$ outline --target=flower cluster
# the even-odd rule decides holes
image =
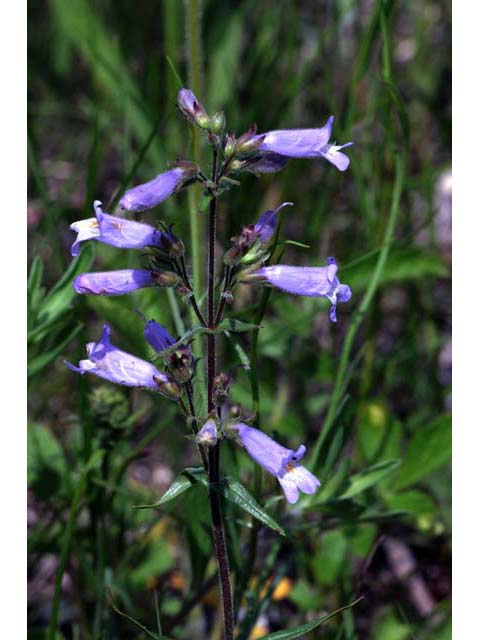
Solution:
[[[175,287],[189,301],[200,322],[200,330],[211,334],[221,321],[225,303],[233,301],[233,290],[240,283],[270,286],[291,294],[328,299],[331,304],[329,317],[332,322],[337,322],[336,310],[338,302],[347,302],[351,296],[351,288],[338,280],[336,259],[329,257],[325,266],[311,267],[270,264],[278,235],[279,216],[294,203],[284,202],[274,209],[265,211],[255,223],[246,226],[233,239],[223,258],[224,266],[223,289],[217,311],[213,317],[210,306],[207,324],[195,299],[184,258],[184,243],[165,224],[157,227],[104,212],[98,199],[93,205],[94,217],[72,223],[71,228],[77,235],[70,250],[73,256],[78,255],[81,243],[92,240],[118,248],[140,250],[148,255],[149,261],[145,268],[79,274],[72,284],[79,294],[116,296],[126,294],[147,287]],[[208,180],[198,164],[178,160],[173,167],[145,183],[129,189],[120,200],[120,208],[128,212],[141,212],[156,207],[169,197],[195,182],[201,182],[206,197],[211,200],[239,183],[229,176],[249,172],[257,174],[278,172],[293,158],[322,158],[343,172],[349,167],[349,157],[341,151],[353,143],[338,145],[330,143],[334,118],[330,117],[323,127],[315,129],[272,130],[258,135],[255,126],[239,137],[225,131],[225,115],[219,111],[211,117],[190,90],[181,89],[176,103],[184,116],[207,134],[209,143],[215,147],[215,162],[218,156],[222,163]],[[110,327],[105,323],[100,341],[86,344],[87,358],[75,365],[66,362],[70,369],[81,374],[90,373],[120,385],[150,389],[179,402],[192,421],[196,421],[192,397],[197,365],[186,336],[175,340],[157,321],[145,319],[144,338],[163,361],[163,372],[150,362],[118,349],[112,344]],[[295,452],[279,444],[263,432],[239,420],[222,424],[220,407],[227,401],[232,377],[227,373],[216,374],[215,367],[209,381],[209,397],[208,417],[195,436],[205,465],[204,449],[217,446],[222,438],[229,437],[242,446],[255,461],[277,478],[289,503],[296,503],[300,493],[313,494],[320,485],[319,480],[299,463],[307,451],[303,444]],[[210,284],[215,281],[214,270],[210,275]],[[188,409],[183,399],[184,393],[188,399]]]

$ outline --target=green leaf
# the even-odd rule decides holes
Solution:
[[[250,358],[241,345],[238,340],[227,331],[225,331],[225,335],[231,342],[237,354],[239,359],[246,371],[251,371],[251,365]]]
[[[208,85],[208,105],[212,111],[217,110],[226,102],[231,95],[236,95],[238,88],[238,79],[240,75],[240,69],[242,49],[241,44],[245,29],[242,14],[238,9],[230,18],[218,36],[215,49],[211,56],[211,64]]]
[[[162,351],[159,355],[159,357],[165,357],[165,355],[175,351],[179,346],[188,342],[192,340],[196,335],[201,334],[211,334],[217,332],[203,326],[199,325],[193,327],[189,330],[170,347]]]
[[[404,511],[414,516],[419,517],[431,514],[437,510],[434,502],[430,496],[418,490],[409,490],[401,493],[397,495],[391,496],[386,499],[386,503],[390,508]]]
[[[394,282],[423,279],[427,277],[448,277],[448,270],[441,258],[437,255],[418,247],[410,247],[406,248],[394,247],[389,254],[379,282],[380,286]],[[353,291],[359,291],[367,287],[373,275],[378,257],[376,250],[353,261],[341,269],[341,279],[349,284]]]
[[[349,486],[345,492],[340,497],[343,499],[350,498],[377,484],[398,468],[402,461],[394,459],[382,462],[371,466],[350,478],[349,482]]]
[[[285,245],[289,245],[297,247],[307,249],[311,249],[310,245],[305,244],[297,241],[289,240],[283,240],[285,241],[278,242],[277,245],[280,246]]]
[[[257,503],[255,499],[239,481],[228,478],[225,485],[223,486],[222,491],[226,498],[243,510],[281,535],[286,536],[285,530]]]
[[[135,509],[142,509],[157,508],[175,499],[190,489],[196,483],[190,476],[182,472],[174,481],[160,499],[156,502],[152,504],[134,506]]]
[[[54,320],[67,311],[70,307],[74,299],[77,295],[72,285],[73,280],[77,275],[90,269],[94,256],[94,250],[92,245],[85,245],[82,249],[79,255],[71,264],[65,273],[55,286],[49,292],[43,301],[39,313],[38,322],[46,327]]]
[[[236,319],[230,318],[226,318],[218,325],[217,330],[222,331],[229,331],[237,333],[247,332],[251,330],[260,329],[259,325],[254,324],[250,323],[246,323]]]
[[[35,312],[44,294],[44,290],[41,286],[44,268],[41,258],[39,256],[35,256],[30,269],[27,286],[29,310],[29,314]]]
[[[46,366],[63,352],[66,346],[70,343],[83,327],[82,323],[77,323],[74,327],[62,341],[55,346],[55,348],[46,353],[41,354],[35,357],[29,364],[27,368],[27,376],[30,377],[35,375],[41,371]]]
[[[452,448],[451,415],[444,415],[437,418],[425,427],[415,432],[409,444],[396,484],[396,489],[403,489],[423,479],[437,469],[448,463],[451,459]]]
[[[322,537],[320,543],[320,547],[311,560],[311,567],[316,578],[316,584],[332,585],[338,580],[344,566],[345,561],[348,548],[348,543],[345,534],[342,530],[336,530],[332,531],[327,531]]]
[[[338,609],[327,615],[313,622],[298,626],[292,629],[279,631],[264,636],[259,640],[294,640],[292,639],[303,637],[303,635],[315,629],[340,613],[351,608],[352,607],[362,600],[363,596],[347,605]]]
[[[64,453],[60,444],[55,437],[51,430],[39,425],[28,425],[27,430],[27,482],[29,486],[39,498],[46,499],[58,492],[67,470],[67,465]]]
[[[214,490],[219,491],[226,499],[234,504],[239,508],[280,534],[285,536],[286,532],[256,501],[255,499],[241,483],[231,478],[224,478],[222,482],[214,486]],[[197,482],[208,488],[209,484],[205,472],[202,468],[186,468],[179,476],[159,501],[151,505],[142,505],[136,508],[155,508],[169,501],[174,499],[189,489]]]

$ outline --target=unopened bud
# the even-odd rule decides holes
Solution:
[[[177,98],[177,104],[181,112],[192,122],[201,128],[205,129],[209,129],[210,125],[210,119],[202,104],[197,99],[191,90],[183,88],[179,92]]]
[[[193,354],[189,346],[185,345],[186,346],[181,346],[174,351],[168,354],[165,359],[165,362],[168,369],[177,382],[182,383],[188,382],[191,378],[194,372],[194,359]]]
[[[174,287],[178,285],[181,279],[179,275],[171,271],[164,271],[155,273],[155,281],[158,286],[163,287]]]
[[[210,130],[217,135],[221,134],[224,128],[225,124],[225,114],[221,111],[216,113],[215,113],[211,119],[210,124]]]
[[[158,387],[159,392],[166,397],[173,400],[178,400],[181,396],[182,392],[180,386],[174,381],[165,376],[165,379],[155,376],[153,378]]]
[[[185,252],[185,247],[181,239],[174,235],[172,231],[172,226],[166,227],[162,230],[159,242],[159,250],[169,257],[174,259],[183,256]]]
[[[222,372],[214,378],[213,387],[213,395],[215,404],[218,406],[224,403],[228,395],[232,378],[229,374]]]
[[[230,158],[234,153],[235,152],[236,140],[234,135],[229,133],[228,133],[226,137],[224,148],[224,153],[226,158]]]
[[[214,446],[217,444],[218,436],[218,431],[217,426],[214,420],[210,418],[203,426],[197,434],[195,439],[198,444],[206,446]]]

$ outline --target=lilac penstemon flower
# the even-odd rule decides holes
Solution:
[[[134,387],[143,387],[158,391],[170,398],[177,400],[181,392],[177,384],[165,374],[161,372],[152,364],[135,356],[121,350],[111,344],[110,337],[111,333],[109,325],[105,323],[100,341],[88,343],[86,347],[88,358],[80,361],[78,367],[66,361],[67,366],[72,370],[81,374],[92,373],[100,377],[120,385]]]
[[[153,180],[137,186],[127,191],[122,197],[119,204],[124,209],[130,211],[141,211],[155,207],[170,196],[177,191],[188,182],[195,179],[198,171],[197,167],[193,163],[187,162],[181,162],[174,168],[158,175]]]
[[[135,269],[125,269],[105,272],[94,272],[81,274],[74,279],[73,286],[76,292],[80,294],[101,295],[107,295],[111,296],[127,294],[141,288],[154,286],[158,284],[156,274],[149,270]]]
[[[305,456],[306,448],[303,444],[295,451],[282,446],[263,432],[240,422],[232,427],[236,432],[239,440],[251,457],[265,469],[277,478],[285,494],[287,501],[292,504],[296,503],[299,497],[299,492],[314,494],[321,483],[315,476],[303,466],[296,464]]]
[[[337,321],[336,308],[338,302],[347,302],[351,297],[351,290],[349,286],[339,282],[337,275],[338,268],[335,258],[331,257],[327,259],[327,267],[302,267],[283,265],[278,265],[262,267],[246,276],[244,282],[263,282],[286,292],[293,294],[311,297],[325,297],[331,302],[330,319],[333,323]]]
[[[261,152],[266,152],[267,161],[263,172],[270,172],[278,170],[275,165],[282,169],[280,160],[275,161],[275,156],[290,158],[314,158],[321,157],[329,161],[340,171],[344,171],[348,168],[350,161],[347,155],[341,152],[341,149],[351,146],[354,142],[349,142],[343,145],[329,144],[333,128],[334,116],[330,116],[323,128],[311,129],[276,130],[257,135],[256,139],[259,143],[257,149]],[[262,173],[262,165],[259,159],[259,164],[255,169]]]
[[[142,249],[150,246],[161,247],[163,233],[150,225],[117,217],[103,212],[101,202],[97,200],[93,203],[95,217],[75,222],[69,227],[78,233],[77,237],[71,248],[72,257],[78,255],[81,242],[92,239],[120,248],[133,249]]]

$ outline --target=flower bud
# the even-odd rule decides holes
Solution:
[[[207,446],[214,446],[217,444],[218,436],[218,431],[217,426],[214,420],[210,418],[203,426],[197,434],[195,439],[197,444]]]
[[[157,386],[160,393],[169,399],[175,400],[179,400],[181,396],[182,392],[180,386],[174,381],[164,376],[161,377],[153,376],[153,379]]]
[[[183,383],[188,382],[191,378],[194,372],[194,358],[189,345],[179,347],[165,357],[165,363],[169,371],[178,383]]]
[[[183,88],[179,92],[177,98],[177,104],[180,110],[187,118],[187,119],[201,128],[206,129],[210,129],[210,119],[202,104],[197,99],[191,90]]]
[[[218,406],[222,405],[225,401],[228,395],[230,386],[232,379],[230,375],[226,373],[222,372],[214,378],[213,385],[213,391],[214,403]]]
[[[215,113],[211,119],[209,129],[214,133],[218,135],[221,134],[225,126],[225,114],[221,111],[216,113]]]
[[[155,273],[154,277],[156,284],[161,287],[175,287],[180,283],[181,279],[179,275],[174,272],[170,271],[161,271],[163,272]]]
[[[162,232],[158,245],[159,250],[170,258],[174,259],[183,256],[185,252],[185,247],[181,239],[174,235],[172,231],[172,226],[165,228]]]
[[[224,150],[225,158],[229,158],[233,155],[235,151],[236,141],[234,134],[228,133],[225,140]]]

